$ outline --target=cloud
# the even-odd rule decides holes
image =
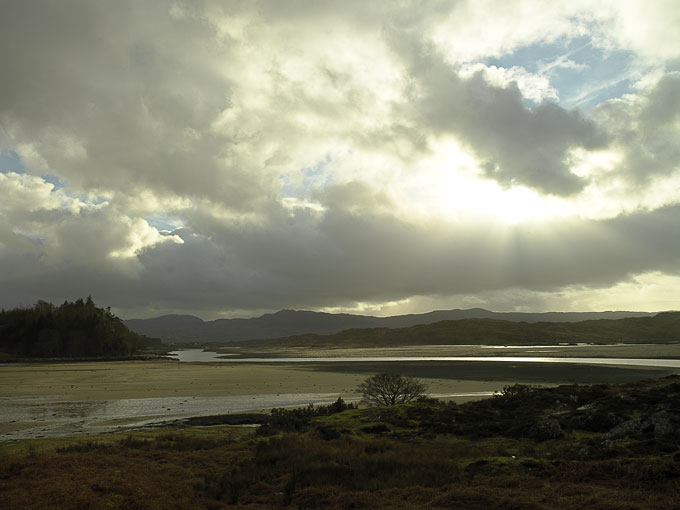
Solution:
[[[270,184],[233,149],[238,142],[210,129],[211,124],[229,105],[231,89],[221,70],[221,62],[229,61],[229,51],[216,45],[214,31],[206,24],[190,18],[177,19],[170,15],[170,4],[141,4],[134,2],[109,2],[70,1],[65,4],[37,1],[4,3],[0,32],[0,60],[3,64],[3,93],[0,98],[0,125],[23,159],[28,171],[43,174],[48,171],[65,179],[73,189],[128,193],[132,189],[153,188],[159,194],[218,198],[236,210],[252,209],[269,192]],[[37,155],[45,163],[40,168],[32,163]]]
[[[472,61],[509,54],[519,48],[539,43],[549,43],[581,36],[589,36],[596,46],[606,49],[618,48],[633,51],[645,59],[660,62],[676,59],[680,56],[680,39],[677,28],[680,23],[680,17],[675,0],[660,0],[653,2],[642,0],[606,0],[595,2],[588,0],[576,0],[569,2],[537,2],[533,0],[519,0],[509,3],[502,0],[463,0],[452,4],[453,8],[440,12],[429,31],[429,39],[442,49],[452,61],[461,62]]]
[[[492,224],[454,225],[447,223],[410,224],[371,208],[369,195],[345,208],[328,200],[326,213],[321,215],[298,210],[293,218],[283,209],[259,226],[225,223],[209,218],[196,218],[194,224],[201,234],[188,228],[174,233],[182,238],[185,244],[160,243],[144,248],[138,256],[142,269],[135,277],[118,275],[102,286],[110,292],[125,282],[126,295],[107,294],[107,301],[119,306],[151,303],[165,310],[181,308],[188,300],[195,311],[238,308],[265,309],[345,306],[349,303],[395,301],[407,296],[477,295],[508,288],[524,289],[524,293],[546,293],[577,285],[606,287],[635,275],[653,270],[680,275],[678,206],[596,222],[571,220],[539,228],[527,224],[501,228]],[[49,272],[47,283],[54,279],[57,291],[70,272]],[[93,281],[112,279],[114,274],[104,273]]]
[[[5,280],[16,281],[20,286],[23,278],[39,280],[50,273],[56,274],[68,269],[100,272],[113,278],[138,274],[140,266],[135,254],[143,249],[164,242],[181,242],[181,238],[161,234],[142,219],[129,217],[107,203],[96,204],[71,196],[39,177],[10,173],[0,175],[0,263],[6,269]]]
[[[652,87],[636,95],[632,95],[619,99],[612,100],[596,109],[594,116],[600,124],[607,127],[613,138],[613,145],[624,155],[617,174],[630,178],[637,187],[660,175],[669,175],[680,170],[680,148],[677,143],[680,132],[680,126],[677,121],[680,116],[680,74],[672,73],[664,76]]]
[[[460,71],[460,78],[466,78],[472,76],[475,72],[482,71],[486,80],[492,85],[504,88],[511,87],[517,87],[523,98],[539,103],[545,100],[558,100],[558,91],[551,85],[547,76],[543,75],[543,69],[540,74],[534,74],[529,72],[521,66],[514,66],[510,68],[506,68],[494,66],[487,66],[481,63],[477,63],[474,65],[467,65],[462,67]]]
[[[512,2],[497,1],[309,2],[175,2],[7,0],[0,15],[0,64],[4,74],[0,99],[0,149],[14,155],[0,162],[0,305],[93,294],[98,301],[126,310],[193,311],[264,310],[280,308],[367,307],[452,296],[503,304],[502,295],[548,303],[545,293],[612,285],[655,270],[668,277],[678,273],[678,123],[680,80],[670,70],[679,55],[677,10],[671,2]],[[532,74],[520,65],[492,66],[488,58],[509,55],[527,45],[567,44],[584,37],[599,51],[631,51],[642,79],[626,94],[582,112],[564,108],[550,74]],[[555,55],[552,66],[578,65]]]
[[[535,106],[527,106],[518,87],[513,83],[506,87],[498,87],[489,83],[481,71],[464,78],[434,50],[423,45],[421,41],[394,38],[394,50],[402,56],[413,82],[411,100],[404,112],[416,126],[426,129],[433,134],[451,133],[471,146],[479,159],[485,175],[506,186],[521,184],[553,195],[570,195],[582,190],[587,183],[581,178],[571,172],[566,160],[567,151],[577,147],[592,150],[605,147],[606,135],[593,123],[576,111],[568,111],[553,103],[543,102]]]
[[[607,35],[621,47],[628,48],[648,59],[661,60],[677,59],[680,55],[680,35],[677,28],[680,24],[680,13],[674,0],[660,0],[653,2],[646,2],[642,0],[629,0],[621,1],[609,0],[593,8],[602,20],[611,20],[612,25],[608,26]]]

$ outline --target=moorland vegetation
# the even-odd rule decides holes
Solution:
[[[675,509],[680,499],[680,375],[662,379],[622,385],[563,386],[546,388],[512,385],[493,398],[458,405],[424,397],[407,404],[358,408],[339,400],[332,405],[289,410],[279,409],[258,418],[262,426],[254,430],[228,426],[234,415],[206,418],[171,429],[125,435],[24,442],[22,453],[0,447],[5,456],[0,467],[0,491],[5,509],[61,508],[207,509],[311,509],[315,508],[436,509],[452,508],[481,509]]]

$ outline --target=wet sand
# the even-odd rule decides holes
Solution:
[[[329,370],[306,364],[291,365],[208,363],[185,363],[158,361],[36,363],[8,364],[0,365],[0,407],[6,411],[0,420],[0,439],[73,435],[116,429],[142,422],[156,422],[185,414],[198,415],[260,409],[265,411],[283,405],[305,405],[310,402],[331,402],[340,396],[348,400],[359,399],[355,388],[367,375],[362,371],[338,371],[336,365]],[[464,381],[441,377],[425,379],[429,392],[436,395],[471,394],[456,398],[461,401],[480,398],[479,392],[493,393],[507,384],[501,381]],[[373,366],[373,373],[381,368]],[[130,409],[120,411],[121,406]]]
[[[310,371],[294,366],[216,363],[184,363],[160,361],[93,362],[14,364],[0,365],[0,397],[43,397],[48,396],[61,400],[103,400],[184,396],[223,396],[280,393],[333,392],[350,393],[364,377],[360,375]]]
[[[536,363],[440,362],[344,362],[269,364],[219,362],[215,363],[186,363],[164,360],[150,361],[76,362],[0,364],[0,407],[9,410],[12,405],[30,409],[47,426],[51,420],[81,419],[76,410],[83,406],[111,406],[111,402],[133,399],[148,399],[141,406],[151,406],[151,399],[166,399],[171,402],[178,397],[195,398],[206,397],[215,399],[244,396],[261,399],[263,411],[279,405],[277,395],[291,402],[304,394],[341,396],[346,399],[357,399],[356,386],[368,376],[383,371],[388,371],[421,378],[426,385],[429,393],[437,396],[456,395],[453,399],[459,402],[481,398],[516,382],[546,385],[569,383],[617,383],[662,377],[679,371],[671,369]],[[18,418],[0,420],[0,434],[12,434],[35,427],[36,422]],[[637,352],[627,347],[626,355],[640,356],[652,352],[657,356],[672,356],[666,347],[653,350],[637,347]],[[153,416],[140,415],[115,415],[116,423],[130,424]],[[150,413],[156,416],[166,417],[183,410],[177,402],[177,407],[162,405],[162,415],[156,410]],[[370,354],[394,355],[395,351],[373,350]],[[413,349],[402,348],[401,355],[414,354]],[[87,413],[93,418],[100,414],[95,410]],[[433,349],[440,354],[444,352],[440,347]],[[527,348],[520,352],[527,356]],[[335,355],[348,354],[335,351]],[[363,348],[360,354],[368,354]]]
[[[219,362],[215,363],[184,363],[166,360],[148,361],[76,362],[0,364],[0,397],[47,397],[63,401],[105,400],[188,396],[203,397],[287,393],[338,393],[344,395],[354,395],[356,386],[369,374],[389,370],[423,378],[432,393],[450,393],[499,389],[499,384],[512,384],[516,382],[545,383],[567,383],[624,382],[667,375],[678,370],[653,368],[531,363],[443,362],[434,361],[409,363],[391,362],[348,362],[269,364]],[[573,348],[568,355],[651,357],[674,356],[680,349],[679,345],[667,346],[631,346],[592,348]],[[358,355],[433,354],[420,347],[395,350],[334,350],[335,356]],[[479,355],[480,347],[466,347],[465,353],[436,345],[436,354],[463,355]],[[503,355],[530,355],[534,348],[503,351]],[[330,353],[314,351],[307,354],[317,356]],[[485,355],[493,355],[490,350],[484,349]],[[535,352],[540,356],[546,352]]]

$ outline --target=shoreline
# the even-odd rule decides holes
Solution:
[[[518,383],[548,386],[561,384],[629,383],[645,379],[657,379],[680,371],[675,369],[602,365],[580,365],[572,363],[511,363],[438,361],[328,362],[269,363],[183,362],[164,359],[123,361],[67,361],[0,364],[0,402],[7,412],[0,419],[0,435],[25,436],[20,432],[35,429],[35,437],[42,433],[49,435],[50,425],[67,423],[76,436],[96,422],[106,422],[105,406],[124,404],[136,399],[140,410],[115,416],[118,431],[128,429],[147,417],[155,421],[167,421],[167,415],[189,411],[176,402],[194,398],[206,402],[205,408],[196,408],[192,411],[196,417],[209,410],[210,400],[227,402],[246,398],[250,401],[248,411],[268,411],[272,408],[286,405],[285,400],[291,396],[300,396],[295,405],[306,405],[305,395],[333,395],[348,399],[358,398],[356,388],[367,376],[384,371],[419,378],[426,385],[428,395],[458,395],[450,399],[460,403],[487,397],[506,386]],[[159,411],[155,399],[164,399],[168,403]],[[224,413],[239,412],[236,407],[223,406]]]

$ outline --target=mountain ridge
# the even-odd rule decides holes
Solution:
[[[148,319],[129,319],[124,321],[125,325],[134,332],[161,339],[166,342],[227,342],[258,339],[268,339],[307,334],[334,334],[349,329],[382,328],[402,328],[448,320],[473,319],[493,319],[527,323],[546,322],[575,322],[600,319],[616,319],[632,317],[648,317],[656,314],[651,312],[612,311],[594,312],[495,312],[480,308],[464,309],[438,310],[420,314],[410,314],[382,317],[285,309],[252,318],[223,318],[207,321],[192,315],[170,314]]]
[[[420,324],[403,328],[352,328],[331,335],[313,334],[296,335],[275,339],[249,340],[238,344],[252,348],[273,347],[298,347],[320,348],[341,347],[345,348],[410,346],[423,345],[553,345],[561,343],[664,343],[680,341],[680,312],[661,312],[651,316],[611,319],[595,319],[573,322],[525,322],[480,318],[447,320],[426,324]]]

